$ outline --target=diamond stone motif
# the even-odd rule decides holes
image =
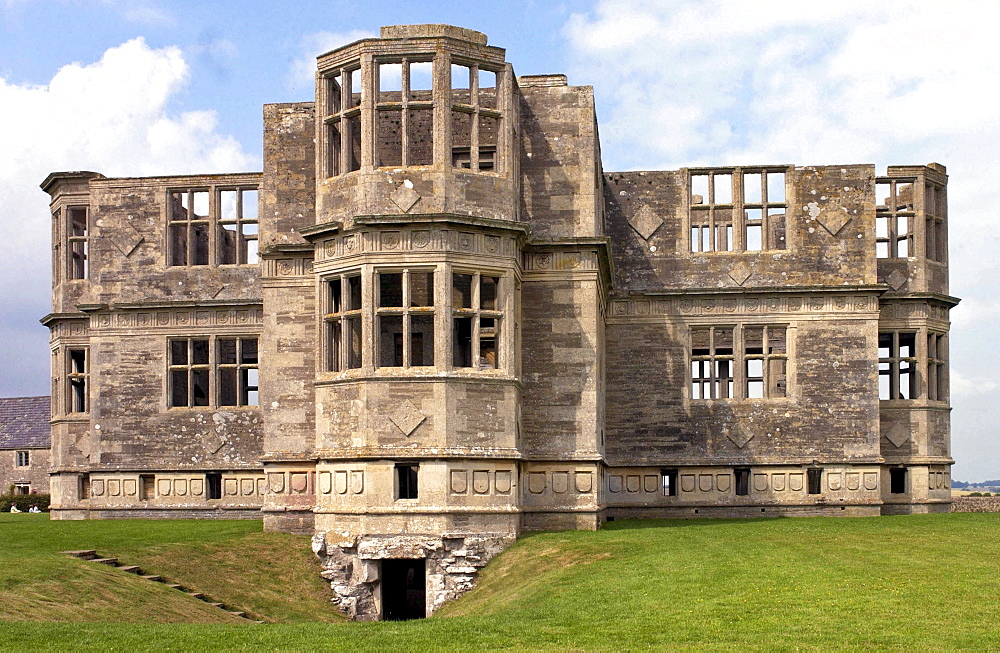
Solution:
[[[887,439],[897,448],[901,447],[906,441],[910,439],[910,431],[908,426],[900,423],[894,423],[887,431],[885,434]]]
[[[844,212],[832,211],[827,211],[820,215],[817,220],[832,236],[836,236],[852,218]]]
[[[899,290],[908,280],[906,276],[898,270],[894,270],[886,279],[886,283],[894,290]]]
[[[663,221],[659,216],[655,215],[649,207],[644,205],[629,220],[630,225],[645,241],[662,225]]]
[[[751,276],[752,272],[748,266],[744,263],[740,262],[735,265],[730,269],[729,274],[730,278],[738,285],[742,286],[747,280]]]
[[[426,418],[410,400],[406,400],[387,416],[396,425],[405,436],[409,437],[413,432]]]
[[[110,241],[126,258],[130,256],[141,243],[144,242],[144,238],[136,231],[134,226],[130,223],[126,222],[118,232],[111,236]]]
[[[206,436],[203,441],[206,449],[210,454],[215,454],[227,443],[227,439],[213,431]]]
[[[408,212],[421,197],[408,182],[403,182],[390,196],[390,200],[404,213]]]
[[[746,433],[745,430],[738,426],[733,428],[727,429],[725,433],[726,437],[736,446],[741,449],[754,437],[752,433],[750,434]]]

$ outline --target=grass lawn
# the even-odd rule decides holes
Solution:
[[[0,649],[76,649],[188,650],[205,648],[333,650],[553,649],[732,648],[771,649],[1000,649],[1000,514],[954,514],[898,517],[614,522],[602,531],[533,534],[525,537],[486,568],[478,587],[428,620],[401,623],[289,623],[318,620],[302,597],[316,568],[307,551],[307,538],[259,533],[260,522],[48,522],[0,515],[0,630]],[[100,591],[86,589],[95,565],[58,557],[57,550],[89,547],[161,573],[147,559],[170,560],[179,575],[192,567],[207,567],[200,576],[253,574],[254,581],[230,588],[258,604],[259,613],[279,623],[237,625],[195,616],[178,618],[184,611],[146,589],[123,602],[140,602],[149,619],[133,619],[116,596],[120,584],[100,583]],[[63,573],[74,573],[75,584],[53,603],[47,583],[63,587]],[[192,585],[224,602],[239,605],[221,580],[215,592]],[[301,581],[283,575],[290,566],[308,570]],[[20,615],[16,607],[30,598],[31,614]],[[154,619],[151,610],[172,616]],[[205,562],[199,551],[215,552]]]

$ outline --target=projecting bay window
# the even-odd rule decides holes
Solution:
[[[169,366],[168,385],[168,406],[173,407],[201,407],[206,406],[231,407],[258,406],[259,374],[258,339],[254,337],[239,338],[233,337],[211,338],[180,338],[170,340],[168,346]]]
[[[68,240],[69,262],[68,278],[74,280],[87,279],[89,275],[89,224],[87,207],[69,207],[66,212],[68,220],[69,231]]]
[[[917,359],[916,345],[917,333],[893,331],[879,333],[878,350],[879,364],[879,400],[906,400],[918,398]]]
[[[327,289],[325,318],[327,355],[327,370],[335,372],[360,368],[362,364],[362,279],[360,274],[346,274],[327,280],[326,285]]]
[[[425,367],[434,365],[434,275],[433,271],[404,270],[397,272],[386,271],[378,273],[378,306],[377,310],[379,367]]]
[[[691,399],[756,399],[787,397],[787,364],[788,354],[786,338],[787,327],[778,325],[745,325],[747,326],[697,327],[691,328]]]
[[[916,218],[914,192],[915,187],[913,179],[880,179],[876,186],[876,258],[906,258],[914,255],[912,225]]]
[[[89,378],[88,353],[86,349],[68,349],[67,354],[67,395],[66,413],[84,413],[89,412]]]
[[[777,250],[786,249],[786,224],[785,169],[748,169],[736,168],[730,169],[692,172],[690,178],[690,252],[720,252]]]
[[[453,366],[457,368],[494,369],[499,367],[498,345],[503,314],[502,309],[500,277],[478,272],[470,273],[457,273],[452,274],[453,346]]]

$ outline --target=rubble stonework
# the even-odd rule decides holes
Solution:
[[[52,509],[55,519],[142,516],[263,517],[264,529],[310,533],[341,610],[358,619],[420,617],[472,586],[480,567],[525,530],[596,529],[611,518],[871,515],[950,510],[949,310],[959,301],[948,294],[947,173],[942,165],[907,166],[767,164],[658,171],[604,172],[592,89],[557,75],[516,76],[503,51],[478,32],[445,25],[396,26],[317,57],[315,101],[265,105],[263,172],[112,180],[94,172],[54,172],[42,184],[52,198],[54,268],[52,313],[45,317],[53,352]]]

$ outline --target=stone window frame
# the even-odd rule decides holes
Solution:
[[[397,501],[415,501],[419,500],[419,472],[420,464],[417,462],[398,462],[393,465],[394,483],[394,499]]]
[[[15,467],[30,467],[30,452],[26,450],[19,450],[15,452]]]
[[[452,57],[450,69],[451,89],[451,101],[449,123],[452,129],[451,167],[459,169],[494,174],[498,171],[497,153],[503,121],[503,115],[499,105],[502,78],[503,74],[502,68],[488,66],[474,60]],[[470,127],[469,131],[470,137],[468,145],[456,144],[454,140],[456,114],[464,114],[469,116]],[[492,108],[483,104],[484,95],[480,86],[481,73],[494,74],[494,99]],[[492,145],[481,143],[483,118],[495,120],[495,131]],[[455,74],[463,68],[468,69],[468,87],[456,87]],[[466,103],[456,101],[456,91],[468,91],[470,101]]]
[[[90,386],[90,356],[89,347],[70,346],[65,349],[65,406],[67,414],[87,414],[90,410],[89,392]]]
[[[822,483],[823,477],[823,468],[807,468],[807,494],[814,495],[819,495],[823,493],[823,487]]]
[[[924,187],[923,205],[925,232],[925,259],[946,265],[948,259],[947,218],[947,187],[926,180]]]
[[[324,348],[325,370],[331,372],[342,372],[352,369],[360,369],[363,364],[364,336],[364,320],[363,316],[365,275],[360,267],[322,278]],[[353,280],[356,280],[356,294],[354,291]]]
[[[63,209],[66,217],[67,240],[66,257],[66,280],[88,280],[90,272],[89,268],[90,215],[89,206],[70,204]],[[77,219],[82,212],[82,221]]]
[[[729,401],[771,401],[788,399],[791,395],[788,380],[791,376],[791,329],[788,323],[753,323],[690,325],[688,333],[688,399],[697,402],[722,400]],[[750,351],[747,334],[759,329],[762,335],[760,351]],[[771,333],[779,328],[783,333],[783,338],[774,342],[783,342],[783,351],[770,351]],[[698,347],[698,332],[708,331],[707,347]],[[760,374],[751,374],[752,361],[761,361]],[[760,396],[754,396],[753,384],[760,383]]]
[[[361,61],[355,61],[350,64],[335,69],[324,74],[321,80],[321,105],[324,109],[323,119],[325,143],[324,158],[323,156],[325,177],[334,177],[361,169],[361,112],[363,88],[361,84]],[[350,103],[344,103],[344,88],[351,88]],[[357,103],[354,102],[354,81],[358,81]],[[343,147],[343,143],[349,143],[353,146],[349,148]]]
[[[259,335],[208,335],[203,336],[182,336],[166,338],[166,355],[165,396],[168,409],[259,408]],[[235,371],[236,390],[234,403],[223,402],[223,372]],[[236,341],[236,363],[221,363],[221,342]],[[244,360],[245,341],[254,341],[256,353],[255,361]],[[204,399],[199,399],[196,394],[196,374],[204,379]],[[185,384],[183,403],[179,401],[181,395],[175,394],[176,382],[183,376]],[[176,355],[179,351],[174,345],[185,343],[184,361],[180,361]],[[196,356],[196,343],[205,343],[205,357]]]
[[[889,468],[889,492],[894,495],[909,494],[910,476],[908,468],[900,466]]]
[[[674,468],[660,469],[662,495],[665,497],[675,497],[679,495],[678,479],[679,479],[678,469]]]
[[[374,63],[376,77],[374,86],[376,90],[374,126],[375,138],[375,167],[407,167],[419,165],[433,165],[434,130],[433,125],[433,111],[434,107],[433,88],[433,54],[415,55],[410,56],[376,57]],[[411,112],[428,111],[431,117],[430,146],[430,160],[414,160],[411,146],[411,122],[415,117]],[[399,132],[399,161],[386,161],[381,153],[383,116],[393,113],[398,114],[400,127]],[[384,98],[382,94],[394,92],[382,89],[384,67],[400,65],[400,96],[398,101]],[[412,89],[411,66],[427,64],[430,69],[431,89]],[[415,93],[428,93],[427,100],[415,97]]]
[[[259,265],[257,246],[259,235],[259,184],[209,184],[167,188],[165,196],[165,257],[166,267],[218,267]],[[236,238],[232,257],[224,253],[227,249],[222,233],[231,230],[226,227],[235,227]],[[227,216],[222,193],[235,192],[237,201],[234,213]],[[257,205],[249,217],[246,208],[248,204],[243,198],[249,193],[254,193],[257,198]],[[183,256],[177,251],[183,243]],[[207,206],[201,207],[202,202],[207,202]],[[204,208],[204,215],[197,213]]]
[[[878,394],[880,401],[913,401],[922,397],[918,373],[920,357],[918,346],[920,333],[919,329],[880,329],[878,335]]]
[[[388,368],[435,367],[438,359],[435,341],[435,335],[437,331],[437,310],[436,306],[439,302],[435,288],[437,273],[436,267],[415,265],[402,267],[377,267],[374,272],[375,313],[374,317],[376,368]],[[430,341],[422,340],[421,351],[429,345],[431,354],[429,365],[420,364],[414,361],[415,343],[413,325],[414,320],[431,318]],[[413,281],[416,275],[430,274],[430,305],[415,305]],[[397,364],[395,354],[396,343],[382,342],[384,334],[383,321],[393,320],[400,319],[400,356]],[[388,304],[383,295],[383,280],[396,275],[400,276],[400,302],[398,306]],[[391,347],[393,363],[386,362]]]
[[[23,496],[31,494],[30,483],[25,483],[22,482],[18,483],[13,483],[13,494],[17,496]]]
[[[917,209],[917,188],[923,188],[916,177],[881,177],[876,179],[875,189],[876,201],[876,259],[903,259],[916,257],[914,239],[918,216]],[[909,202],[902,189],[909,187]],[[888,187],[888,194],[884,199],[879,196],[887,192],[882,187]]]
[[[694,168],[686,169],[687,205],[685,230],[687,241],[686,251],[690,254],[721,253],[747,253],[789,250],[788,235],[788,176],[793,168],[789,166],[766,166],[738,167]],[[721,186],[717,184],[716,178],[729,178]],[[703,177],[705,181],[704,190],[698,180]],[[778,193],[778,174],[781,179]]]
[[[948,347],[948,333],[930,330],[927,332],[926,369],[927,399],[931,401],[947,402],[949,398],[948,365],[949,356]]]
[[[502,329],[506,328],[504,322],[505,313],[504,309],[507,293],[505,275],[481,269],[473,269],[462,266],[452,266],[450,272],[452,345],[451,350],[450,367],[454,369],[483,371],[504,369],[506,362],[506,354],[502,345]],[[462,356],[469,364],[459,364],[459,320],[470,320],[469,339],[469,348],[466,355]],[[456,306],[456,298],[461,290],[455,286],[457,276],[471,276],[469,306]],[[492,308],[483,308],[483,289],[489,286],[483,283],[484,277],[494,280],[495,288]],[[483,343],[493,341],[491,361],[489,350],[483,352]],[[493,320],[492,328],[483,325],[484,320]]]

